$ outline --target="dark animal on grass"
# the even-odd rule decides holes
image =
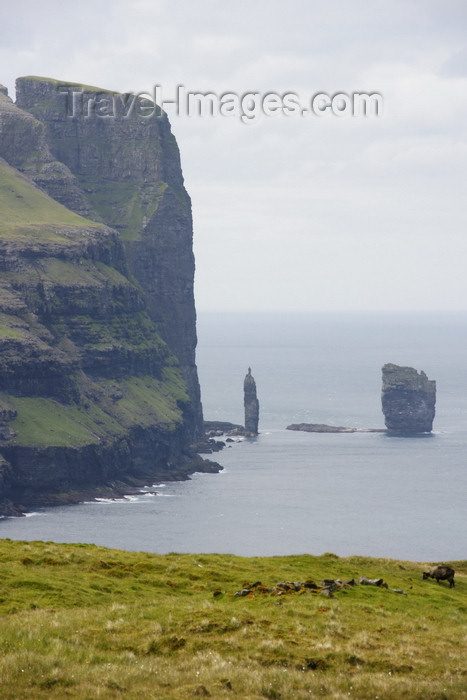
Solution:
[[[438,585],[441,580],[445,580],[449,581],[449,587],[452,588],[454,587],[454,579],[455,571],[451,567],[442,565],[443,566],[436,566],[432,568],[428,571],[423,573],[423,580],[430,578],[436,579]]]

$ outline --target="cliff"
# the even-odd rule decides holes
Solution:
[[[104,222],[119,232],[125,252],[129,272],[144,290],[146,309],[158,332],[178,358],[190,398],[194,438],[202,432],[202,414],[199,385],[195,361],[196,337],[196,318],[193,289],[195,267],[192,246],[192,220],[190,199],[184,187],[178,147],[166,116],[142,99],[85,86],[46,79],[26,77],[17,79],[17,105],[37,118],[44,127],[47,142],[54,157],[65,166],[81,187],[82,199],[77,199],[74,193],[62,187],[58,200],[77,213],[93,212],[92,219]],[[56,198],[56,186],[50,180],[39,183],[50,194]]]
[[[59,82],[46,79],[28,78],[18,79],[16,105],[0,90],[0,503],[4,513],[15,509],[10,503],[26,505],[51,500],[51,494],[78,492],[105,483],[183,477],[194,470],[217,468],[196,458],[189,445],[200,431],[202,415],[194,356],[196,341],[193,277],[194,273],[190,203],[183,186],[177,146],[165,116],[143,119],[137,110],[129,119],[100,120],[67,114]]]
[[[428,379],[427,375],[423,372],[418,373],[416,369],[409,367],[404,367],[393,364],[385,364],[382,369],[382,408],[385,418],[385,423],[389,432],[402,433],[419,433],[431,431],[435,413],[436,391],[436,381]]]

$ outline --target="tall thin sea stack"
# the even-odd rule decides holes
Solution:
[[[245,431],[247,435],[254,436],[258,435],[259,409],[259,402],[257,398],[256,385],[255,381],[251,373],[251,368],[248,368],[248,372],[244,381],[244,398],[245,420]]]
[[[409,367],[404,367],[393,364],[385,364],[382,369],[382,410],[384,414],[386,426],[389,432],[404,434],[431,432],[435,413],[436,391],[436,381],[428,379],[427,375],[422,370],[419,374],[416,369]]]

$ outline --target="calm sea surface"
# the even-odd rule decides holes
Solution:
[[[160,484],[137,497],[39,511],[25,518],[0,520],[0,537],[61,542],[88,542],[117,548],[158,552],[218,552],[251,555],[333,552],[341,556],[353,554],[436,561],[467,558],[467,314],[440,315],[338,314],[198,314],[198,362],[205,418],[243,423],[243,379],[250,365],[256,381],[260,406],[260,437],[236,442],[215,456],[225,469],[218,475],[195,474],[190,481]],[[385,427],[381,410],[381,366],[387,362],[413,366],[437,381],[437,408],[433,435],[401,439],[377,433],[309,434],[284,430],[292,422],[315,422],[357,427]]]

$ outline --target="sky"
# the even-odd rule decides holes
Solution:
[[[214,0],[80,0],[4,0],[0,6],[0,80],[13,96],[16,76],[39,75],[126,92],[150,92],[159,84],[164,101],[173,99],[180,84],[186,92],[243,95],[250,92],[260,95],[294,93],[304,105],[317,93],[351,95],[357,92],[381,95],[383,108],[380,116],[280,113],[242,120],[239,115],[177,115],[171,105],[165,106],[180,148],[185,184],[192,199],[196,266],[195,294],[198,311],[434,311],[467,309],[466,173],[467,169],[467,8],[465,0],[288,0],[236,0],[235,4]]]

